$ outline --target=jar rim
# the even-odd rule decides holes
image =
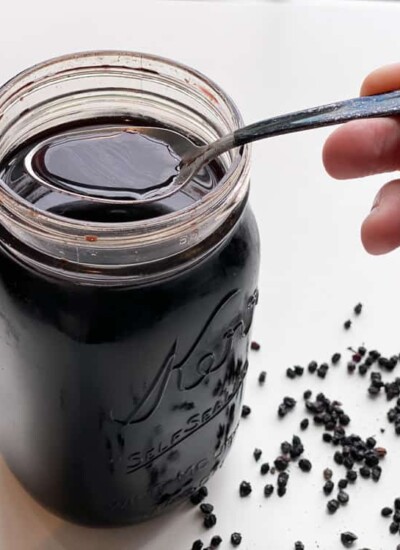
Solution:
[[[235,127],[232,131],[244,124],[240,112],[232,98],[214,81],[199,71],[183,63],[165,57],[143,52],[120,50],[93,50],[72,53],[54,57],[42,62],[33,65],[17,74],[0,87],[0,119],[4,98],[8,92],[21,82],[25,88],[34,83],[35,79],[26,85],[24,81],[37,74],[42,70],[53,66],[57,63],[62,63],[74,60],[82,60],[95,57],[102,58],[107,58],[111,56],[121,56],[136,57],[151,61],[152,60],[176,67],[203,81],[217,93],[229,109],[235,121]],[[199,205],[198,201],[175,212],[168,213],[148,220],[121,222],[89,222],[90,227],[101,233],[115,230],[119,233],[123,229],[152,228],[156,229],[173,220],[178,223],[181,216],[185,217],[193,212]],[[43,215],[47,218],[53,219],[55,223],[60,222],[76,228],[84,228],[88,227],[88,222],[83,220],[67,220],[63,216],[42,210],[19,196],[0,180],[0,197],[5,192],[10,198],[12,202],[17,201],[19,208],[28,216],[32,214],[36,219]],[[239,149],[232,150],[232,157],[230,166],[221,179],[217,187],[209,192],[200,202],[210,204],[220,195],[226,181],[230,179],[240,167],[241,161],[246,161],[248,154],[249,146],[244,146],[242,155]],[[16,89],[15,93],[21,92],[21,87]]]
[[[32,247],[84,265],[103,264],[99,256],[107,249],[107,264],[129,261],[127,250],[137,246],[144,263],[160,259],[155,247],[164,246],[169,247],[165,254],[174,255],[194,246],[209,234],[212,226],[216,229],[247,197],[250,159],[250,146],[246,145],[225,153],[229,163],[217,185],[204,196],[179,210],[144,220],[117,222],[97,222],[68,218],[41,209],[22,198],[0,179],[0,219],[8,230]],[[0,132],[2,124],[6,129],[3,137],[18,119],[22,125],[23,116],[29,109],[16,108],[22,97],[30,99],[34,94],[59,82],[64,83],[90,75],[105,77],[116,75],[139,80],[146,84],[157,79],[179,87],[201,104],[221,116],[222,126],[232,131],[243,125],[242,117],[234,101],[219,85],[199,71],[179,62],[153,54],[120,50],[94,50],[63,55],[34,65],[13,77],[0,88]],[[111,249],[126,250],[124,261],[117,253],[113,254]],[[211,121],[207,127],[220,134],[223,130],[210,126]],[[13,111],[20,109],[20,119]],[[87,239],[95,234],[96,239]],[[166,100],[175,101],[165,95]],[[147,252],[141,254],[146,246]],[[139,260],[135,258],[135,266]]]

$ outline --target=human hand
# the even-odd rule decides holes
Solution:
[[[323,161],[328,174],[337,179],[356,178],[379,173],[390,172],[400,169],[400,117],[350,121],[337,129],[328,137],[323,150]],[[400,246],[400,179],[395,179],[386,184],[378,193],[373,203],[372,210],[362,224],[361,235],[363,244],[367,251],[373,254],[384,254]],[[371,95],[400,89],[400,63],[380,68],[368,75],[361,86],[361,95]]]

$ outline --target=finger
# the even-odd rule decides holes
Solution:
[[[371,95],[400,89],[400,63],[396,63],[382,67],[381,67],[370,73],[365,79],[361,87],[360,95]]]
[[[361,177],[384,172],[390,172],[400,168],[400,118],[378,118],[376,119],[353,121],[345,124],[333,132],[326,141],[323,150],[323,162],[326,170],[334,178],[341,179]]]
[[[363,244],[367,251],[372,254],[384,254],[400,246],[400,180],[394,180],[384,186],[379,192],[374,202],[372,210],[362,225],[361,236]]]

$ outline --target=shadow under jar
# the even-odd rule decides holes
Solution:
[[[0,383],[0,448],[8,465],[30,494],[52,511],[74,521],[94,525],[130,524],[153,516],[188,497],[220,467],[230,447],[239,421],[251,323],[258,296],[259,239],[255,220],[247,203],[249,182],[249,147],[226,153],[179,194],[149,206],[98,205],[95,201],[75,198],[29,180],[18,160],[29,145],[71,128],[110,123],[163,125],[176,130],[198,144],[206,143],[238,128],[243,122],[231,99],[209,79],[189,68],[155,56],[126,52],[89,52],[54,59],[23,72],[0,89],[0,334],[1,356]]]

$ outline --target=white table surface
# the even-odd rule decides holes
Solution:
[[[245,399],[253,408],[252,416],[243,421],[229,458],[209,484],[210,501],[215,505],[219,523],[213,531],[204,533],[198,512],[189,506],[146,524],[120,529],[98,530],[72,525],[50,514],[29,497],[1,462],[0,467],[0,550],[190,550],[192,542],[199,537],[208,542],[212,534],[220,533],[225,540],[220,550],[230,549],[229,534],[236,529],[244,534],[240,550],[293,550],[295,540],[304,540],[307,549],[340,550],[339,532],[350,529],[359,534],[359,548],[394,550],[400,538],[388,534],[387,522],[380,517],[380,508],[400,493],[400,440],[385,421],[386,400],[370,401],[366,395],[366,381],[348,377],[344,365],[330,372],[325,382],[306,376],[296,383],[284,378],[285,368],[295,363],[329,359],[332,353],[363,342],[387,353],[400,352],[400,251],[384,257],[370,257],[361,249],[359,226],[378,188],[388,178],[380,176],[352,182],[333,182],[323,171],[320,152],[327,129],[284,137],[254,145],[251,201],[258,218],[262,240],[260,295],[253,336],[263,344],[261,352],[252,354]],[[248,122],[282,112],[357,95],[363,75],[379,65],[400,60],[400,4],[389,2],[322,2],[310,4],[243,2],[150,2],[85,0],[63,2],[37,0],[28,3],[6,1],[1,8],[0,57],[0,82],[33,63],[65,52],[102,48],[142,50],[174,58],[198,68],[217,81],[234,97]],[[280,423],[276,418],[276,407],[285,393],[298,398],[308,386],[341,398],[352,416],[352,430],[365,436],[376,434],[389,451],[380,484],[362,481],[350,490],[351,503],[331,518],[325,512],[326,499],[321,492],[323,467],[333,464],[331,447],[321,443],[321,431],[313,428],[304,434],[306,454],[315,463],[311,475],[303,474],[293,467],[287,498],[264,499],[262,489],[268,478],[262,478],[251,455],[255,446],[263,448],[265,458],[274,459],[280,442],[297,432],[303,406]],[[347,334],[341,326],[359,299],[365,304],[365,311]],[[238,484],[243,478],[253,482],[253,494],[245,500],[238,497]],[[268,383],[261,390],[256,381],[261,368],[268,370]],[[382,437],[379,432],[381,426],[388,428]]]

